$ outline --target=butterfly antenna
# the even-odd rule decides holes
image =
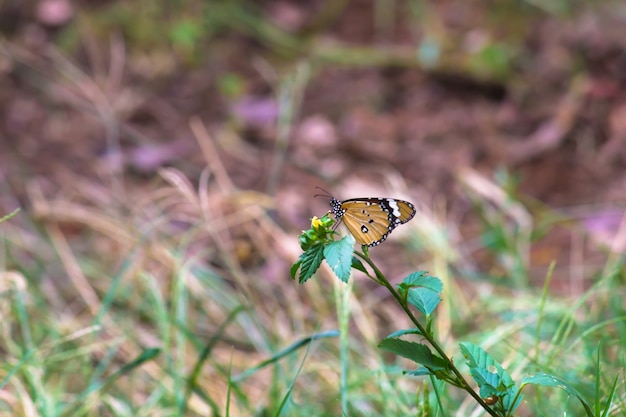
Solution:
[[[332,198],[333,196],[326,190],[321,187],[317,186],[315,188],[320,190],[324,192],[326,194],[316,194],[315,193],[314,198],[319,197],[325,197]]]

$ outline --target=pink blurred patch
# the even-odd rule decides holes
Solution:
[[[592,239],[597,243],[606,247],[613,252],[624,252],[626,249],[626,221],[624,211],[613,209],[610,209],[596,212],[585,218],[582,223]]]
[[[184,156],[194,150],[196,146],[193,141],[182,138],[166,143],[158,144],[142,145],[135,148],[128,153],[127,163],[139,172],[146,173],[151,173],[179,158]]]
[[[43,0],[37,4],[36,14],[37,20],[42,24],[51,27],[60,27],[67,23],[74,15],[74,9],[70,1],[66,0]]]
[[[268,97],[254,97],[248,96],[235,103],[232,109],[234,114],[247,125],[255,127],[266,127],[273,126],[276,122],[278,114],[278,106],[274,98]]]
[[[297,139],[301,145],[309,146],[321,149],[329,148],[333,148],[337,145],[338,139],[335,129],[331,122],[326,118],[320,115],[314,115],[303,120],[297,130],[296,135]]]
[[[300,5],[291,4],[285,1],[272,2],[269,8],[269,17],[272,22],[279,27],[285,30],[293,32],[301,28],[306,23],[306,16],[305,9]]]

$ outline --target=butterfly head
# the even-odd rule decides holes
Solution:
[[[340,219],[345,214],[346,210],[346,209],[342,208],[342,202],[335,198],[331,196],[330,199],[330,205],[331,209],[330,212],[336,217],[334,218]]]
[[[342,217],[346,210],[342,208],[342,202],[334,197],[326,190],[320,187],[314,187],[324,192],[321,194],[315,194],[314,197],[324,197],[329,198],[330,207],[331,207],[330,213],[338,219]]]

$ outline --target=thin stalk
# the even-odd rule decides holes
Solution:
[[[457,381],[448,381],[467,392],[492,416],[499,417],[497,413],[488,406],[483,400],[478,393],[474,391],[454,364],[437,342],[426,330],[413,314],[406,303],[380,270],[376,266],[366,253],[368,252],[363,253],[356,251],[354,253],[368,264],[374,272],[376,277],[375,281],[387,288],[392,295],[396,300],[422,335],[447,363],[450,368],[457,378]]]

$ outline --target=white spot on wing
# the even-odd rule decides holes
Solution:
[[[392,213],[396,218],[400,218],[401,214],[401,213],[396,201],[393,199],[387,199],[388,204],[391,209],[392,209]]]

